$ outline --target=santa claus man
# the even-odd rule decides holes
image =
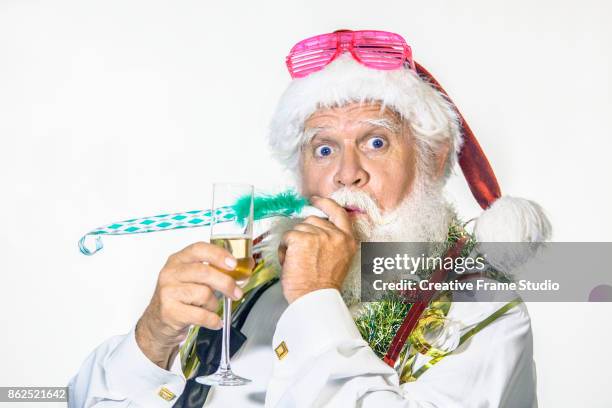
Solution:
[[[286,60],[292,80],[281,98],[270,128],[270,144],[274,154],[294,174],[297,190],[328,216],[277,222],[263,243],[263,259],[256,266],[257,273],[269,272],[270,277],[246,295],[230,277],[217,269],[234,269],[237,261],[224,249],[200,241],[170,256],[159,274],[156,290],[148,307],[130,333],[108,339],[92,352],[70,384],[71,407],[246,407],[257,406],[278,407],[528,407],[537,406],[530,320],[525,306],[521,302],[453,303],[440,314],[429,303],[403,338],[395,333],[385,333],[397,351],[380,352],[364,332],[364,320],[370,328],[372,309],[360,304],[359,242],[368,241],[447,242],[468,234],[444,196],[442,188],[458,161],[476,199],[486,211],[475,223],[472,238],[483,241],[544,241],[550,235],[550,225],[537,203],[510,197],[501,198],[498,185],[482,150],[458,110],[432,76],[413,60],[410,48],[401,36],[389,32],[341,30],[303,40],[294,46]],[[215,290],[242,302],[233,320],[232,369],[253,381],[241,387],[212,387],[195,382],[194,377],[214,372],[218,366],[221,322]],[[455,345],[435,355],[411,333],[426,316],[454,322]]]

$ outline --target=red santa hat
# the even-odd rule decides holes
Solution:
[[[451,148],[446,164],[445,179],[451,174],[454,165],[458,162],[475,199],[485,211],[475,220],[474,233],[479,242],[540,242],[550,239],[551,225],[541,207],[536,203],[530,200],[502,195],[494,173],[482,149],[472,131],[455,105],[432,75],[420,65],[415,63],[417,72],[406,67],[393,70],[379,70],[366,67],[353,59],[349,53],[344,53],[321,70],[304,77],[293,79],[281,97],[270,125],[269,142],[274,155],[297,177],[298,171],[300,148],[308,136],[304,131],[304,124],[307,118],[319,108],[339,106],[352,102],[376,101],[400,114],[407,122],[421,147],[433,148],[440,143],[448,143]]]

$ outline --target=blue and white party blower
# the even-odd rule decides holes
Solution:
[[[250,209],[250,196],[238,198],[233,205],[216,209],[214,214],[210,210],[196,210],[178,213],[156,215],[147,217],[130,219],[110,224],[93,230],[82,237],[78,243],[81,253],[91,256],[104,247],[101,239],[102,235],[122,235],[154,232],[197,227],[210,226],[214,218],[218,222],[242,220],[248,217]],[[288,190],[274,195],[258,194],[253,197],[253,220],[261,220],[267,218],[279,216],[290,217],[294,216],[303,217],[314,215],[327,218],[327,215],[318,209],[310,205],[309,201],[292,190]],[[95,237],[95,249],[87,248],[86,239]]]

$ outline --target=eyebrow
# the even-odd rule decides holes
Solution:
[[[357,122],[363,124],[367,124],[376,127],[381,127],[386,129],[392,132],[397,133],[399,130],[399,125],[394,121],[392,121],[386,118],[379,118],[377,119],[367,119]]]
[[[394,133],[398,133],[400,129],[397,123],[386,118],[380,118],[376,119],[363,119],[357,123],[369,125],[373,127],[379,127],[384,128]],[[307,144],[311,142],[314,137],[316,137],[319,132],[323,130],[327,130],[333,127],[329,126],[317,126],[319,127],[314,127],[304,130],[304,140],[303,144]]]

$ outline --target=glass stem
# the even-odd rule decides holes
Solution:
[[[223,322],[222,345],[220,364],[219,370],[224,371],[230,371],[230,343],[231,321],[231,317],[232,313],[231,309],[232,299],[224,295]]]

